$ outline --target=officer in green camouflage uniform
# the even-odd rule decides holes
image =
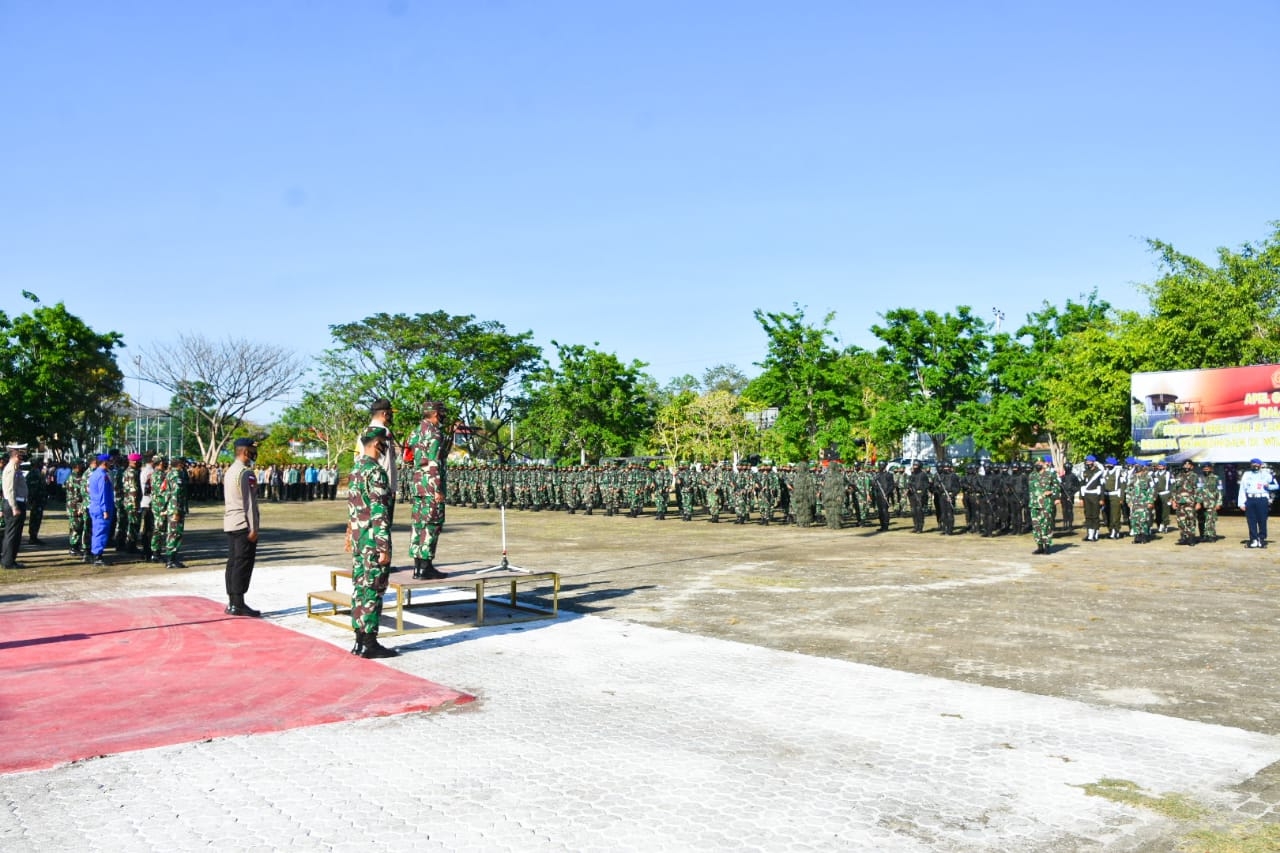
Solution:
[[[391,560],[390,506],[392,499],[387,472],[377,463],[387,449],[388,433],[385,427],[373,426],[361,436],[363,452],[354,464],[349,478],[348,497],[349,538],[352,544],[352,579],[351,620],[356,639],[351,653],[364,658],[380,658],[396,656],[397,652],[379,644],[377,639],[383,603],[383,595],[388,588]]]
[[[1197,494],[1199,490],[1199,479],[1192,461],[1188,459],[1173,483],[1171,505],[1176,514],[1180,537],[1177,545],[1194,546],[1197,542]]]
[[[129,553],[136,553],[138,549],[138,539],[144,511],[141,505],[142,493],[140,461],[142,455],[134,453],[128,455],[128,466],[123,470],[122,483],[122,503],[117,505],[117,512],[127,516],[126,531],[126,548]]]
[[[1061,489],[1056,473],[1045,459],[1037,459],[1033,471],[1028,480],[1029,506],[1033,534],[1037,547],[1033,554],[1049,554],[1052,550],[1053,518],[1055,501]]]
[[[151,507],[154,521],[154,528],[150,546],[150,555],[147,562],[157,562],[163,559],[165,546],[167,541],[170,520],[169,503],[169,483],[168,476],[169,464],[163,456],[157,456],[153,461],[153,472],[151,481],[152,493]]]
[[[167,520],[163,554],[166,568],[186,568],[185,564],[180,561],[178,556],[182,543],[188,509],[189,481],[187,472],[188,460],[182,456],[174,459],[165,477],[165,495]],[[157,557],[162,553],[155,551]]]
[[[66,509],[69,523],[69,554],[75,556],[83,556],[85,552],[84,545],[84,531],[87,512],[87,484],[84,476],[85,464],[80,460],[75,460],[72,464],[72,470],[64,484]]]
[[[1153,516],[1155,516],[1155,482],[1146,460],[1142,460],[1136,467],[1130,478],[1128,493],[1130,509],[1130,532],[1135,544],[1143,544],[1152,541]]]
[[[838,530],[843,527],[843,517],[844,497],[846,486],[844,473],[839,461],[832,459],[824,473],[821,481],[818,499],[828,528]]]
[[[1198,514],[1200,538],[1205,542],[1217,541],[1216,525],[1219,511],[1223,502],[1223,494],[1221,482],[1211,463],[1206,462],[1202,466],[1197,502],[1201,506]]]
[[[444,439],[441,427],[445,408],[442,402],[431,401],[424,404],[423,418],[407,444],[414,458],[411,479],[411,491],[413,495],[410,555],[414,561],[414,579],[435,579],[446,576],[435,568],[433,563],[439,538],[445,519],[444,489],[446,478],[446,464]]]

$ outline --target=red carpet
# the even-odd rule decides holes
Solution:
[[[378,662],[352,657],[346,650],[259,619],[224,616],[221,604],[198,597],[154,597],[94,602],[0,608],[0,772],[40,769],[77,759],[211,738],[285,730],[306,725],[427,710],[474,699]]]

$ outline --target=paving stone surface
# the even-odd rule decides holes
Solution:
[[[1257,774],[1280,758],[1280,738],[1266,733],[834,660],[587,615],[567,614],[558,620],[388,639],[403,654],[386,664],[477,696],[479,701],[453,711],[364,720],[140,751],[0,778],[0,848],[16,850],[695,850],[1058,851],[1167,849],[1173,822],[1154,813],[1089,795],[1083,786],[1105,779],[1127,779],[1156,796],[1168,792],[1248,814],[1268,811],[1274,798]],[[251,600],[281,624],[345,648],[351,635],[305,616],[300,591],[326,586],[327,567],[296,566],[256,575]],[[183,593],[220,598],[221,572],[202,571],[85,582],[54,582],[41,591],[44,600]]]

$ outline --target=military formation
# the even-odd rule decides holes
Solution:
[[[533,465],[463,464],[451,467],[446,487],[447,503],[457,506],[590,514],[743,524],[890,528],[890,518],[910,519],[911,533],[966,534],[985,537],[1031,535],[1036,543],[1034,555],[1052,552],[1054,532],[1076,533],[1076,499],[1083,501],[1085,541],[1119,538],[1143,545],[1177,524],[1181,546],[1217,540],[1216,518],[1224,500],[1224,486],[1213,466],[1150,461],[1131,458],[1122,463],[1111,457],[1100,463],[1090,455],[1079,468],[1069,465],[1057,471],[1047,458],[1012,464],[978,463],[934,466],[828,462],[793,465],[619,465],[552,467]]]

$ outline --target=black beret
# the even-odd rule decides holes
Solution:
[[[372,403],[370,407],[370,412],[375,413],[381,411],[392,411],[392,404],[387,398],[379,398]]]

